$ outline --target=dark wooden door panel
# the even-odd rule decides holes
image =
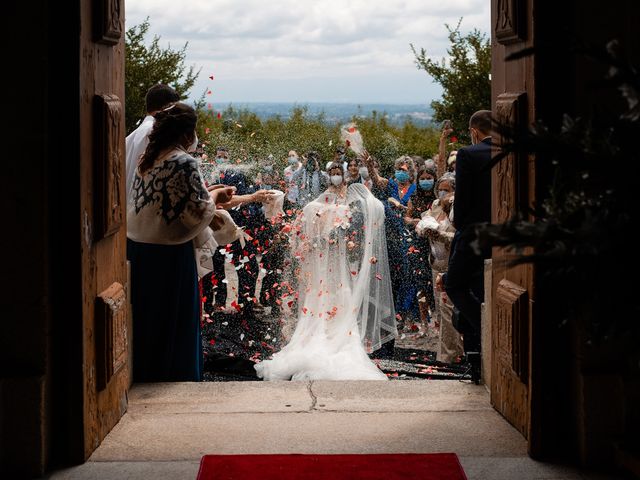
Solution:
[[[123,100],[124,96],[124,0],[82,0],[80,4],[81,24],[89,28],[81,28],[80,70],[81,188],[81,220],[83,227],[82,249],[84,368],[84,456],[88,457],[123,415],[127,407],[127,393],[130,383],[130,341],[131,323],[127,281],[124,177],[125,159]]]
[[[533,289],[533,269],[529,266],[512,266],[514,253],[497,247],[492,254],[492,302],[491,341],[492,345],[491,366],[491,400],[495,408],[531,442],[531,413],[532,387],[530,383],[531,355],[531,337]],[[493,27],[492,50],[492,108],[494,116],[499,123],[519,129],[526,128],[535,118],[534,103],[535,91],[534,61],[532,56],[506,62],[505,58],[511,53],[534,45],[533,32],[533,23],[534,0],[492,0],[492,23]],[[533,201],[534,187],[534,174],[531,159],[512,153],[500,161],[494,168],[492,174],[492,222],[503,223],[523,212],[527,212]],[[496,154],[505,139],[494,136]]]

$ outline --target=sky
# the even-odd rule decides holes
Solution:
[[[446,55],[448,41],[445,23],[453,26],[463,17],[461,29],[464,33],[475,28],[490,33],[490,2],[486,0],[185,0],[126,0],[126,28],[137,25],[149,16],[150,26],[149,42],[154,34],[161,37],[161,45],[179,49],[188,41],[186,64],[202,70],[191,94],[192,100],[208,89],[213,93],[205,98],[212,103],[272,102],[373,103],[426,104],[440,96],[441,90],[425,72],[416,68],[410,44],[425,48],[430,57],[440,59]]]

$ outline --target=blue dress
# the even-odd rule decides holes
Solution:
[[[395,302],[396,311],[400,313],[418,313],[417,295],[417,286],[412,277],[412,268],[408,256],[411,235],[404,221],[404,212],[393,208],[387,199],[391,197],[399,201],[403,206],[407,206],[410,199],[416,189],[416,185],[412,183],[403,196],[400,196],[400,187],[395,179],[390,178],[388,182],[384,201],[388,251],[390,270]]]
[[[127,238],[127,257],[131,264],[131,275],[134,355],[133,362],[133,380],[137,382],[201,381],[203,360],[200,325],[200,299],[194,250],[192,241],[177,245],[164,245],[136,242]]]

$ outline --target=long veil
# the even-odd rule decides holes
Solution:
[[[351,294],[354,307],[359,305],[358,324],[361,338],[368,353],[380,348],[382,344],[394,338],[397,332],[389,267],[384,222],[384,206],[361,184],[357,183],[349,186],[347,192],[347,203],[352,213],[352,234],[355,240],[349,251],[350,267],[348,273],[352,281]]]
[[[355,324],[364,349],[370,353],[397,335],[396,323],[388,261],[384,220],[384,206],[361,183],[348,186],[346,200],[340,199],[333,193],[325,192],[306,206],[297,221],[292,233],[291,252],[295,274],[291,276],[298,295],[298,308],[294,318],[298,325],[289,325],[289,332],[299,325],[300,321],[311,316],[319,320],[328,319],[332,340],[339,349],[342,334],[353,335]]]

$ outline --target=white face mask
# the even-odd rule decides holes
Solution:
[[[369,173],[367,167],[360,167],[359,169],[359,173],[361,177],[365,178],[365,179],[369,177]]]
[[[196,151],[199,141],[197,136],[198,135],[194,133],[194,139],[192,143],[188,148],[187,151],[188,153],[192,153]]]
[[[290,156],[289,158],[288,156],[288,163],[291,165],[296,165],[298,162],[298,158],[294,156]]]
[[[341,175],[333,175],[330,177],[331,183],[335,186],[339,186],[343,183],[343,179]]]

